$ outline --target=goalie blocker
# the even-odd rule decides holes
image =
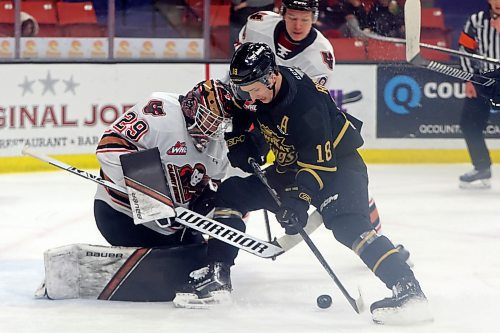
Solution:
[[[186,283],[190,272],[206,263],[206,244],[200,244],[166,248],[140,248],[104,246],[84,244],[73,244],[47,250],[44,254],[45,272],[45,280],[35,294],[39,298],[47,298],[56,300],[77,298],[122,301],[172,301],[178,288]]]

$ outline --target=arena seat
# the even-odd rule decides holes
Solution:
[[[218,59],[229,59],[231,55],[232,51],[229,41],[230,38],[229,33],[229,26],[219,26],[211,29],[210,36],[210,54],[211,58]]]
[[[0,1],[0,37],[6,37],[14,35],[14,7],[12,1]]]
[[[370,39],[367,43],[367,59],[374,61],[406,61],[406,56],[405,45],[403,44],[388,42]]]
[[[335,59],[341,61],[347,61],[351,60],[358,61],[365,61],[367,58],[367,56],[364,42],[360,40],[353,38],[330,38],[329,40],[333,47],[334,51]]]
[[[217,5],[211,4],[210,7],[210,26],[212,27],[225,26],[229,26],[230,5]]]
[[[421,53],[423,57],[430,60],[441,61],[446,61],[444,62],[450,61],[450,55],[446,53],[433,50],[424,48],[421,48]],[[441,47],[447,48],[448,46],[446,40],[446,38],[422,38],[421,42],[426,44],[435,45]]]
[[[37,21],[39,26],[39,32],[38,37],[57,37],[61,36],[61,30],[58,24],[57,14],[56,9],[53,2],[49,0],[43,1],[23,1],[21,4],[21,10],[29,14],[34,17]]]
[[[436,29],[445,30],[446,28],[443,13],[441,9],[433,7],[431,8],[422,8],[421,13],[421,25],[422,29]]]
[[[103,36],[103,29],[98,25],[95,11],[92,2],[57,2],[57,11],[59,18],[59,23],[63,29],[63,33],[65,37],[99,37]]]

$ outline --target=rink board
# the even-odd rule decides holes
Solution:
[[[147,98],[152,92],[161,91],[183,94],[208,75],[213,78],[223,78],[228,64],[86,64],[11,64],[0,65],[4,76],[11,78],[2,86],[2,98],[0,102],[0,172],[16,172],[40,170],[51,168],[20,155],[21,148],[27,143],[44,153],[57,156],[81,168],[97,168],[97,162],[93,156],[98,140],[106,127],[137,102]],[[368,163],[469,163],[468,155],[457,122],[463,97],[463,84],[425,70],[403,65],[385,65],[381,66],[365,64],[347,65],[336,65],[335,69],[337,80],[335,89],[331,90],[332,95],[338,97],[354,90],[360,90],[364,97],[359,101],[339,107],[364,121],[362,132],[365,142],[362,152]],[[499,162],[500,140],[500,114],[492,114],[491,123],[487,130],[488,144],[495,162]]]

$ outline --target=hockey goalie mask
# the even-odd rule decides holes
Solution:
[[[181,108],[188,124],[188,130],[190,134],[206,140],[211,139],[222,139],[224,133],[230,125],[230,114],[236,105],[233,99],[231,92],[219,80],[207,80],[199,83],[181,100]]]
[[[249,100],[251,99],[249,94],[241,89],[242,86],[246,86],[256,82],[260,82],[266,85],[268,89],[273,89],[273,85],[271,82],[271,74],[278,74],[278,67],[276,63],[275,56],[270,47],[264,43],[252,43],[248,42],[243,44],[237,49],[233,55],[230,66],[230,77],[231,89],[237,98],[243,100]]]

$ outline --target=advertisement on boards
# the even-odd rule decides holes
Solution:
[[[161,91],[165,92],[183,94],[190,90],[197,83],[205,78],[205,70],[203,64],[113,64],[7,64],[1,65],[3,77],[8,79],[3,82],[0,92],[0,156],[19,156],[22,148],[26,144],[40,149],[47,154],[94,154],[97,143],[105,128],[115,121],[118,117],[139,101],[148,98],[152,92]]]
[[[463,81],[431,71],[409,66],[391,66],[378,66],[377,121],[377,138],[463,138],[459,123],[465,95],[465,86]],[[500,113],[491,112],[490,121],[485,131],[485,137],[490,138],[500,138]]]
[[[114,38],[114,58],[119,59],[203,59],[204,55],[204,44],[203,39],[196,38]],[[108,38],[64,38],[60,37],[40,38],[34,38],[21,38],[20,43],[20,56],[24,59],[106,59],[109,57],[108,48]],[[6,37],[0,37],[0,59],[14,59],[15,43],[14,38]]]

